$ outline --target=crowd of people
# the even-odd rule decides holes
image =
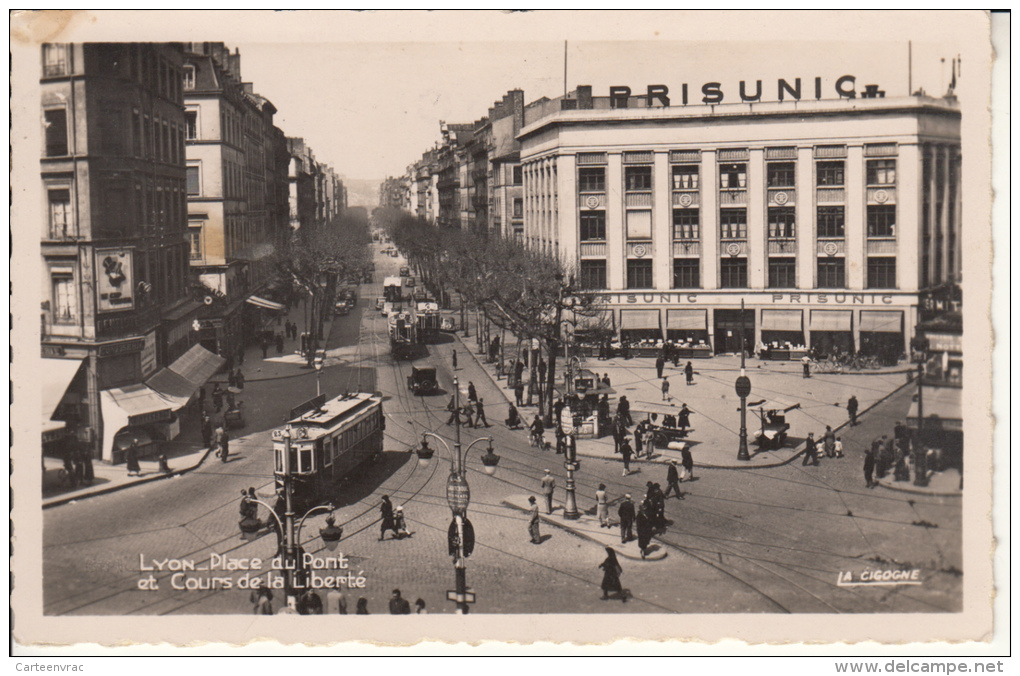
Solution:
[[[249,596],[253,609],[253,614],[259,615],[288,614],[313,615],[345,615],[349,614],[370,615],[368,598],[362,596],[356,600],[353,612],[349,612],[348,595],[338,586],[334,586],[326,590],[309,589],[297,596],[293,608],[285,602],[279,609],[274,611],[274,592],[266,587],[252,591]],[[393,589],[388,602],[388,614],[395,615],[428,614],[426,603],[422,598],[418,598],[413,605],[404,597],[399,589]]]

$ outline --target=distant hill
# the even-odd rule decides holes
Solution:
[[[344,184],[348,191],[348,206],[361,206],[365,207],[370,211],[379,205],[379,190],[382,180],[380,179],[360,179],[344,178]]]

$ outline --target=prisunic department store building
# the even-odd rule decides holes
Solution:
[[[559,252],[577,266],[583,286],[604,290],[612,325],[623,340],[655,342],[663,339],[706,344],[716,353],[739,351],[740,326],[743,320],[748,349],[760,344],[782,348],[816,348],[819,353],[858,352],[894,360],[909,351],[917,322],[918,290],[960,279],[960,111],[954,98],[936,99],[921,95],[892,99],[870,91],[871,97],[668,107],[660,97],[591,97],[591,87],[580,87],[565,98],[530,105],[519,137],[524,174],[525,238],[531,246]]]

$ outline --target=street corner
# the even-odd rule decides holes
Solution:
[[[594,516],[582,511],[577,519],[568,519],[563,516],[564,507],[562,503],[554,501],[551,515],[540,510],[540,518],[543,523],[554,526],[603,547],[611,547],[621,556],[632,560],[657,561],[666,558],[667,554],[665,547],[661,543],[651,542],[643,557],[636,539],[621,544],[618,523],[610,521],[609,527],[603,527]],[[525,513],[530,512],[529,496],[522,494],[506,497],[501,504],[507,507]],[[541,506],[544,507],[544,499],[537,498]]]

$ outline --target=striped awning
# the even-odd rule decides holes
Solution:
[[[766,331],[781,331],[802,332],[803,328],[803,312],[800,310],[771,310],[763,309],[761,330]]]
[[[658,310],[621,310],[621,329],[626,330],[647,330],[651,329],[658,330],[661,328],[660,321],[660,314]]]
[[[285,305],[253,295],[246,299],[247,302],[255,306],[265,309],[276,311],[283,311]]]
[[[877,332],[902,333],[903,317],[903,312],[899,311],[866,311],[861,311],[860,331],[865,332]]]
[[[681,309],[675,310],[671,309],[667,311],[667,329],[678,330],[692,330],[707,331],[707,309]]]
[[[810,331],[824,331],[847,332],[851,331],[852,311],[834,310],[811,310]]]

